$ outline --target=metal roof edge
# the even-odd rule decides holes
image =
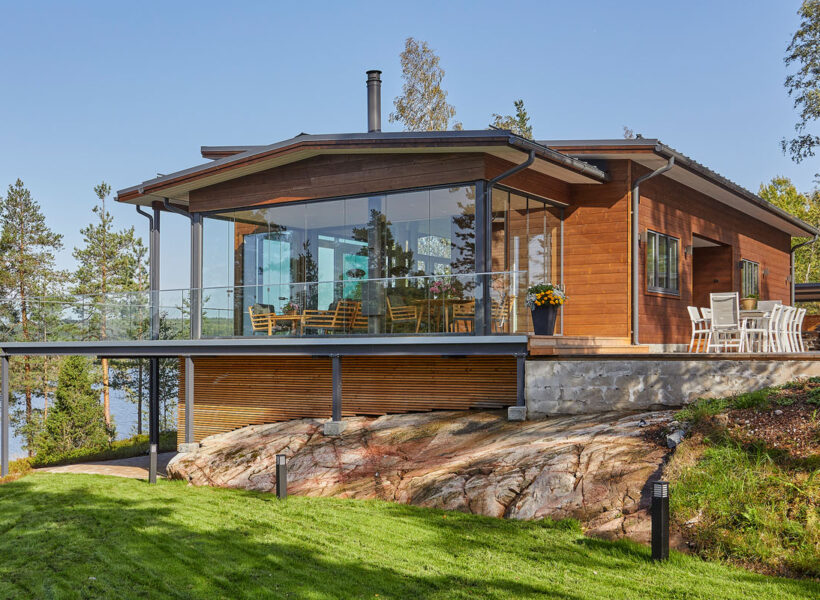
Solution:
[[[144,181],[139,184],[121,189],[117,191],[117,201],[122,196],[137,193],[144,194],[146,189],[187,176],[256,158],[261,155],[299,144],[312,144],[324,142],[376,142],[408,140],[460,140],[493,141],[528,150],[536,150],[539,157],[601,182],[608,181],[608,175],[596,167],[579,159],[571,157],[533,141],[523,138],[505,130],[463,130],[459,131],[389,132],[333,134],[319,134],[315,135],[303,134],[265,146],[249,146],[247,150],[213,160],[179,171]],[[233,146],[238,149],[243,147]]]
[[[751,203],[785,220],[810,235],[820,235],[820,230],[784,210],[765,200],[756,194],[723,176],[702,164],[670,147],[658,141],[656,145],[656,153],[667,158],[674,157],[676,165],[686,168],[704,177],[734,193]]]

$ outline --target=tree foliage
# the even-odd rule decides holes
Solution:
[[[454,107],[447,102],[447,93],[442,87],[442,82],[445,72],[440,65],[440,59],[425,41],[418,41],[409,36],[405,43],[405,49],[400,55],[403,83],[402,94],[394,99],[394,111],[389,114],[389,122],[400,122],[406,131],[440,131],[447,130],[456,112]],[[454,128],[461,128],[456,123]]]
[[[99,403],[98,394],[93,390],[89,363],[86,358],[79,356],[68,356],[62,363],[58,379],[54,405],[46,418],[42,429],[35,439],[35,447],[38,458],[51,458],[56,459],[77,450],[97,450],[105,448],[108,444],[111,433],[106,426],[103,408]]]
[[[21,180],[17,179],[8,189],[5,199],[0,197],[0,288],[2,292],[3,316],[12,338],[22,341],[44,341],[53,319],[54,305],[42,302],[42,292],[51,290],[56,282],[65,280],[65,274],[54,267],[55,254],[62,248],[62,236],[54,232],[48,227],[41,209]],[[32,399],[34,395],[48,395],[48,360],[41,357],[23,356],[21,369],[15,369],[12,384],[15,399],[24,398],[24,409],[14,413],[15,428],[26,437],[26,445],[30,449],[36,429],[32,411]]]
[[[491,127],[499,129],[508,130],[515,134],[528,139],[533,139],[532,127],[530,123],[530,118],[525,108],[523,99],[514,100],[515,115],[507,115],[503,116],[495,113],[492,116],[492,120]]]
[[[110,186],[104,182],[93,188],[99,203],[92,208],[97,220],[80,230],[83,237],[83,246],[74,249],[73,255],[78,264],[74,292],[89,297],[89,311],[84,316],[87,337],[91,339],[109,339],[111,332],[109,328],[109,319],[120,312],[129,310],[132,303],[121,293],[137,291],[139,275],[144,266],[146,253],[141,238],[135,235],[133,227],[121,230],[114,230],[112,215],[106,210],[105,201],[111,192]],[[110,425],[109,363],[107,359],[102,359],[103,403],[106,422]],[[128,332],[116,332],[126,336]]]
[[[820,227],[820,191],[816,190],[809,194],[804,194],[799,192],[788,177],[774,177],[768,185],[761,185],[759,196],[815,227]],[[804,283],[820,281],[820,249],[817,243],[804,246],[795,251],[795,283]],[[794,238],[794,245],[808,240],[810,238]]]
[[[789,154],[797,163],[814,156],[815,150],[820,144],[820,135],[811,132],[810,128],[820,117],[820,0],[804,0],[798,12],[801,22],[788,47],[785,62],[788,67],[796,67],[796,71],[788,75],[785,81],[785,86],[794,103],[794,107],[799,111],[799,119],[795,126],[795,137],[781,142],[783,150]]]

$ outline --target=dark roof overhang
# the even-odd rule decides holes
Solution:
[[[630,159],[652,170],[666,163],[673,156],[676,164],[664,176],[696,190],[748,215],[773,226],[796,237],[814,236],[819,233],[816,228],[762,198],[698,162],[655,139],[636,138],[632,139],[566,140],[539,141],[544,145],[575,157],[590,160]]]
[[[535,152],[536,161],[530,168],[570,183],[602,183],[608,180],[607,174],[596,166],[505,131],[491,130],[472,131],[420,132],[385,132],[319,135],[303,134],[288,140],[265,146],[204,147],[202,152],[214,156],[223,153],[222,157],[191,168],[155,178],[119,191],[116,197],[118,201],[145,205],[168,198],[181,205],[187,205],[189,191],[323,154],[435,153],[460,152],[475,152],[491,154],[514,163],[523,161],[531,150]]]

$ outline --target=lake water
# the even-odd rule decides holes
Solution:
[[[110,401],[110,407],[113,420],[116,427],[116,440],[127,438],[137,433],[137,404],[126,400],[123,393],[116,390],[111,390]],[[24,457],[28,454],[23,447],[23,440],[12,433],[9,442],[9,451],[11,460]],[[43,408],[43,401],[39,398],[35,398],[32,405],[36,408]],[[143,433],[147,433],[147,416],[143,421]],[[142,407],[147,410],[147,397]]]

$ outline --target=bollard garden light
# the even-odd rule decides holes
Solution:
[[[278,498],[282,500],[287,499],[287,462],[286,455],[282,454],[276,454],[276,493]]]
[[[669,553],[669,483],[665,481],[655,481],[652,487],[651,512],[651,543],[652,559],[660,561],[668,559]]]

